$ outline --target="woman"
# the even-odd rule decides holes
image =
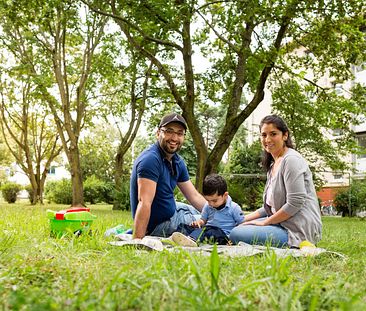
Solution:
[[[312,178],[312,174],[305,160],[294,148],[286,123],[280,117],[273,115],[264,117],[260,124],[261,141],[263,149],[262,163],[267,172],[267,181],[263,196],[263,207],[245,217],[245,222],[232,230],[229,238],[235,243],[241,241],[252,244],[265,244],[269,243],[275,246],[299,247],[300,242],[307,240],[314,244],[318,242],[321,238],[322,226],[319,205]]]

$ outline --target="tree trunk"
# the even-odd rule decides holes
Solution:
[[[36,205],[38,202],[38,194],[37,196],[38,191],[38,187],[37,182],[36,184],[34,177],[33,180],[30,178],[31,182],[32,192],[32,198],[31,196],[30,200],[31,205]]]
[[[116,189],[113,205],[113,210],[121,210],[123,209],[123,205],[120,201],[120,200],[122,196],[117,194],[122,193],[123,187],[123,173],[124,155],[123,155],[119,152],[118,152],[115,158],[115,185]]]
[[[207,159],[208,155],[206,146],[201,144],[197,145],[195,143],[195,147],[197,154],[197,169],[195,181],[195,185],[196,189],[200,192],[202,192],[203,181],[206,175],[205,166],[206,168]]]
[[[85,206],[84,202],[83,187],[82,172],[80,168],[80,163],[79,150],[77,145],[75,145],[70,147],[68,156],[71,169],[72,191],[72,206]]]
[[[41,170],[40,163],[37,163],[36,166],[36,172],[35,177],[37,185],[36,197],[36,201],[37,203],[43,201],[41,195],[42,191],[40,181],[41,183]]]

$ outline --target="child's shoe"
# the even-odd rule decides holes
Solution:
[[[174,232],[171,237],[172,241],[181,246],[193,247],[197,247],[198,246],[196,242],[189,237],[179,232]]]

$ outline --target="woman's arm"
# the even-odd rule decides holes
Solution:
[[[283,183],[284,187],[281,186],[281,183],[278,183],[279,189],[275,188],[274,190],[274,196],[275,206],[278,211],[283,210],[287,215],[294,216],[300,210],[305,206],[306,199],[307,193],[306,195],[305,177],[308,167],[305,161],[302,157],[290,155],[285,158],[283,164],[281,168],[282,172]],[[277,201],[280,197],[281,201]]]
[[[282,222],[290,218],[292,216],[288,214],[281,209],[276,212],[276,213],[262,221],[263,220],[251,220],[247,221],[247,219],[244,223],[244,225],[251,225],[264,226],[273,224],[277,224]],[[251,215],[250,213],[248,216]]]
[[[258,211],[254,211],[256,212],[253,212],[247,215],[245,215],[245,218],[244,223],[246,223],[253,220],[257,219],[261,217],[261,215]]]

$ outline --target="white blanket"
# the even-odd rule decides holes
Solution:
[[[218,245],[217,248],[218,254],[221,254],[234,257],[235,256],[251,256],[268,252],[274,252],[278,257],[283,258],[290,256],[294,257],[317,256],[321,254],[328,254],[343,258],[347,258],[342,254],[329,251],[323,248],[311,247],[304,247],[300,249],[286,248],[279,248],[247,244],[240,241],[237,245],[230,246],[222,245]],[[182,249],[189,252],[198,252],[204,255],[210,255],[214,245],[202,244],[197,247],[184,247],[176,245],[168,239],[152,236],[147,236],[142,239],[132,239],[132,235],[126,234],[120,234],[115,236],[117,241],[108,242],[110,245],[117,246],[132,247],[138,249],[153,251],[161,251],[165,250],[174,252],[182,250]]]

